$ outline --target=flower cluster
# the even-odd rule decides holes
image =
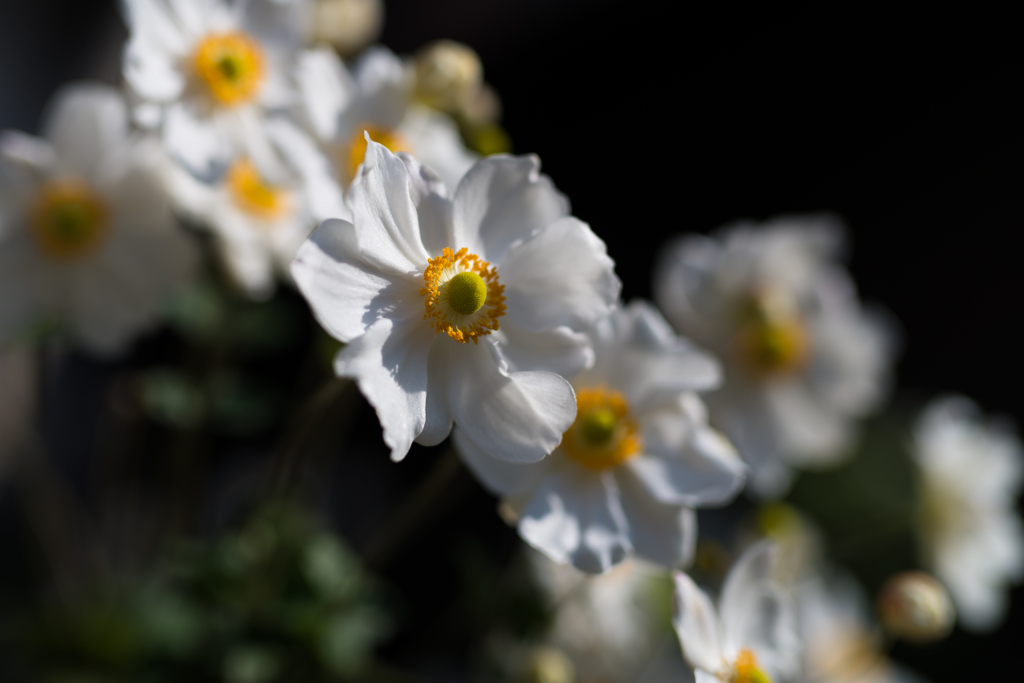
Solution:
[[[545,585],[552,618],[533,655],[518,656],[523,680],[638,680],[640,659],[655,657],[659,607],[670,608],[679,643],[663,661],[683,657],[698,683],[897,681],[909,676],[883,652],[882,632],[919,643],[946,637],[956,619],[966,629],[994,629],[1006,611],[1009,585],[1024,576],[1024,527],[1013,508],[1024,474],[1021,447],[1010,426],[984,422],[968,398],[944,398],[926,408],[910,440],[884,467],[903,467],[914,490],[863,493],[864,505],[893,508],[901,538],[915,538],[918,549],[880,593],[881,627],[874,623],[858,585],[842,564],[842,548],[853,548],[853,569],[876,539],[846,538],[813,510],[816,499],[830,505],[829,482],[856,489],[855,471],[877,450],[861,430],[890,394],[897,339],[888,315],[862,302],[841,258],[845,239],[842,222],[826,214],[732,224],[706,236],[681,235],[666,246],[654,274],[655,302],[621,300],[622,285],[601,235],[610,226],[579,220],[535,155],[510,155],[497,98],[470,47],[442,40],[405,59],[372,42],[382,23],[381,4],[363,0],[125,0],[124,90],[93,83],[70,84],[55,95],[39,138],[11,130],[0,136],[0,344],[53,346],[55,337],[108,357],[127,354],[135,340],[167,323],[191,350],[179,370],[151,366],[124,391],[162,427],[187,433],[181,452],[197,450],[204,423],[245,411],[254,391],[236,389],[223,361],[239,338],[282,335],[303,324],[266,313],[281,284],[320,333],[310,359],[329,347],[334,377],[305,405],[280,447],[272,480],[287,483],[306,438],[351,381],[375,412],[392,461],[446,441],[468,471],[497,499],[498,514],[533,550],[533,576]],[[332,572],[349,560],[332,536],[308,542],[305,581],[323,605],[291,608],[288,573],[277,576],[270,608],[245,590],[263,591],[258,561],[229,580],[231,560],[191,582],[248,611],[239,623],[209,618],[244,654],[248,628],[310,645],[315,666],[350,675],[342,651],[358,640],[352,671],[366,666],[368,646],[385,634],[379,620],[353,636],[339,620],[362,604],[358,587]],[[271,681],[292,662],[272,647],[264,674],[230,680]],[[723,508],[706,532],[698,530],[698,508]],[[717,605],[707,590],[722,585]]]

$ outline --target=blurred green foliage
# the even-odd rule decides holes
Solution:
[[[199,683],[260,683],[362,681],[374,665],[373,649],[392,628],[386,594],[339,538],[296,509],[276,504],[258,511],[240,531],[212,542],[193,541],[178,547],[158,579],[135,587],[115,586],[30,612],[19,632],[21,645],[31,656],[40,681],[50,683],[156,683],[188,681]]]

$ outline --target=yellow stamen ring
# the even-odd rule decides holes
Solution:
[[[585,467],[598,471],[622,464],[642,452],[642,442],[638,426],[631,416],[628,403],[622,393],[602,387],[577,390],[577,418],[563,437],[562,446],[569,457]]]
[[[82,258],[93,252],[105,241],[109,231],[109,212],[106,204],[86,182],[76,179],[62,179],[48,182],[40,189],[30,209],[31,235],[38,248],[47,256],[54,260],[67,262]]]
[[[266,183],[253,163],[247,159],[241,159],[234,162],[227,172],[225,181],[233,201],[241,210],[256,217],[271,220],[280,217],[290,207],[290,197],[287,190]]]
[[[258,43],[244,33],[238,32],[228,32],[209,35],[200,42],[194,53],[193,64],[199,79],[206,85],[211,96],[220,104],[231,106],[254,100],[264,79],[265,71],[263,52]]]
[[[344,159],[344,169],[348,179],[353,179],[364,159],[368,147],[364,134],[368,132],[371,140],[382,145],[393,153],[403,152],[414,153],[411,145],[400,135],[395,131],[368,124],[356,127],[347,147],[347,155]]]
[[[430,259],[424,273],[425,286],[420,289],[420,294],[425,297],[425,311],[424,318],[437,333],[445,332],[450,337],[460,343],[478,343],[478,338],[489,334],[499,328],[498,320],[505,312],[504,286],[500,284],[496,270],[465,247],[456,252],[445,247],[441,256]]]

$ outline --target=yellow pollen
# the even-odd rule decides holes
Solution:
[[[808,357],[809,341],[808,334],[798,311],[769,292],[754,296],[742,312],[741,323],[735,339],[736,351],[741,361],[752,374],[763,377],[779,376],[789,374],[802,367]]]
[[[638,426],[631,417],[627,401],[621,393],[604,387],[577,390],[577,418],[563,437],[562,446],[569,457],[585,467],[598,471],[619,465],[640,453],[642,444]]]
[[[742,649],[738,655],[734,664],[734,672],[729,683],[772,683],[772,678],[759,668],[756,657],[752,651],[748,649]]]
[[[448,248],[444,248],[441,256],[430,259],[424,274],[425,286],[420,289],[420,294],[425,297],[425,311],[424,318],[437,333],[445,332],[451,338],[461,343],[473,342],[499,328],[498,320],[505,312],[504,286],[500,284],[497,273],[494,268],[474,254],[469,254],[467,247],[455,252]]]
[[[62,179],[48,182],[41,188],[35,198],[30,211],[31,234],[36,245],[44,254],[54,260],[67,262],[83,258],[97,249],[105,240],[109,231],[108,208],[105,202],[83,181],[76,179]]]
[[[345,171],[349,180],[353,179],[364,159],[367,148],[367,144],[363,132],[367,132],[372,140],[382,145],[393,153],[402,152],[413,153],[412,148],[406,140],[395,131],[372,125],[367,124],[356,127],[355,132],[349,141],[345,166]]]
[[[241,159],[234,162],[227,172],[226,183],[235,204],[246,213],[268,220],[277,218],[289,208],[290,198],[287,190],[266,183],[253,163],[247,159]]]
[[[211,96],[220,104],[230,106],[246,103],[255,98],[264,79],[265,71],[263,52],[258,43],[244,33],[228,32],[209,35],[200,42],[193,55],[194,68],[200,80],[206,85]]]

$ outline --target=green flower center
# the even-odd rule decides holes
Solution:
[[[599,407],[591,410],[584,416],[578,427],[580,436],[589,445],[596,447],[604,446],[610,442],[615,433],[617,422],[616,416],[609,408]]]
[[[481,276],[471,271],[464,271],[453,276],[446,284],[446,302],[450,308],[460,315],[467,316],[475,313],[485,304],[487,297],[487,285]]]

